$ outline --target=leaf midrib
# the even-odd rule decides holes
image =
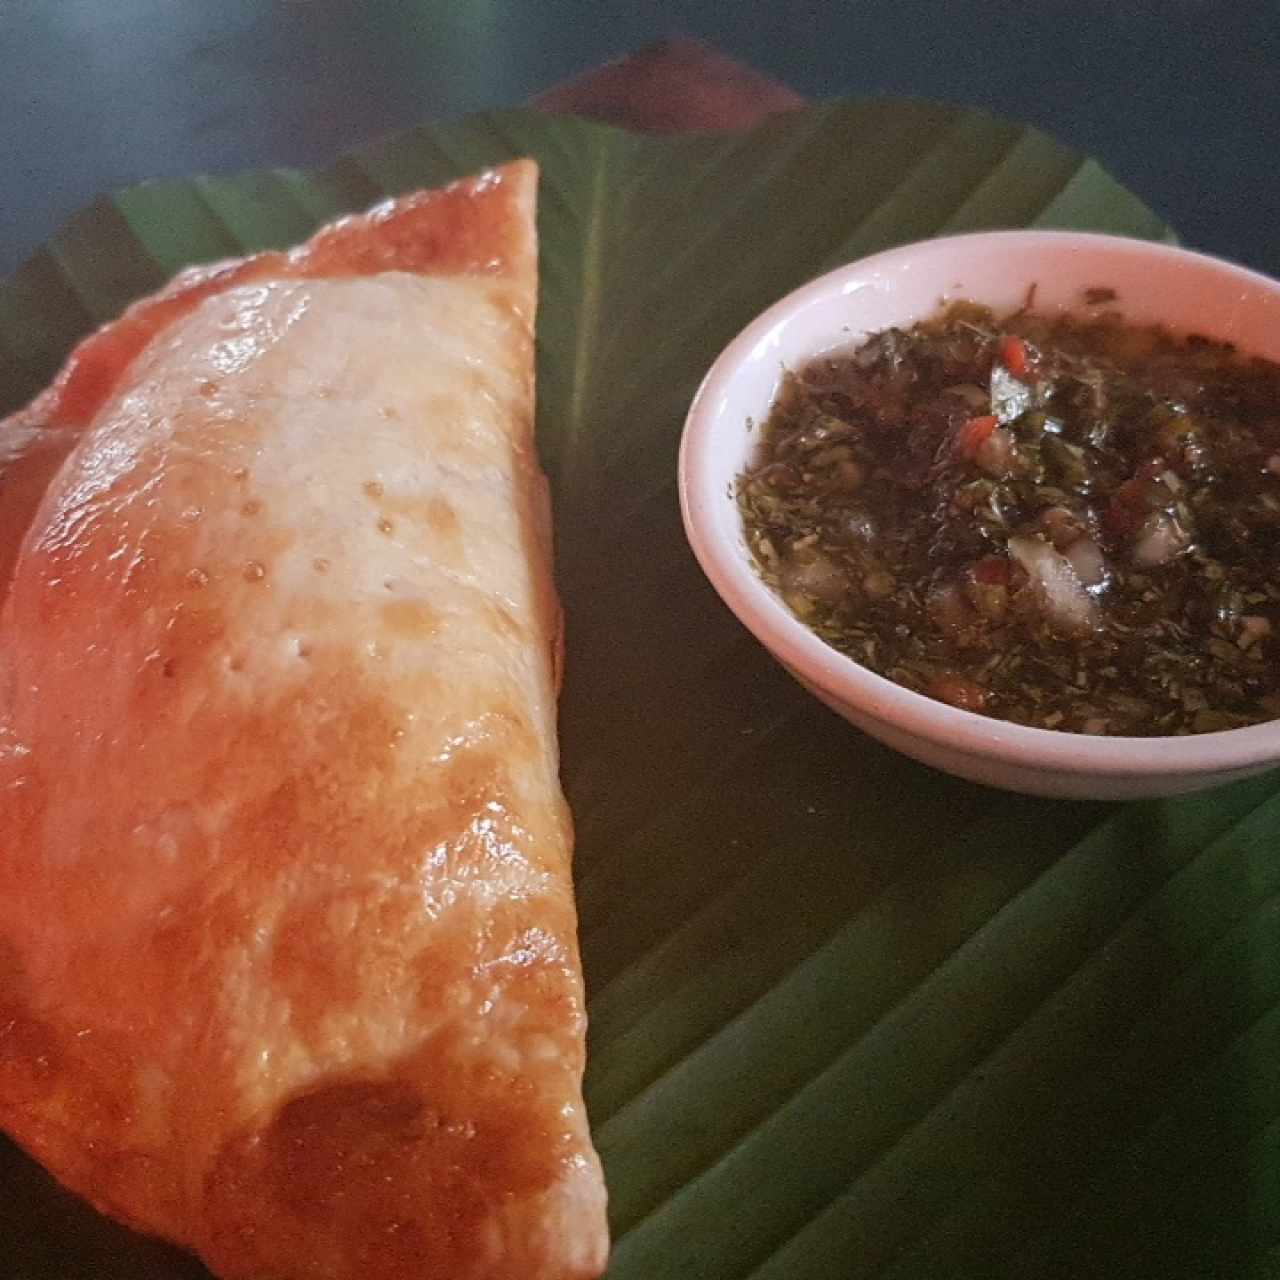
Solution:
[[[611,147],[605,134],[594,132],[589,135],[595,155],[587,207],[583,220],[584,229],[580,296],[573,353],[574,365],[563,425],[565,447],[562,454],[561,493],[574,494],[585,468],[589,437],[585,434],[586,412],[603,292],[603,269],[606,211],[608,194]]]

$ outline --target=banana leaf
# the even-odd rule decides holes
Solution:
[[[650,137],[519,110],[418,128],[343,157],[322,171],[279,170],[144,184],[101,199],[68,222],[0,291],[0,412],[17,405],[45,384],[75,339],[188,263],[295,242],[332,215],[524,153],[540,160],[539,442],[555,496],[558,573],[568,621],[567,679],[562,704],[563,775],[578,826],[577,878],[591,1017],[588,1100],[611,1191],[615,1280],[915,1280],[919,1277],[1280,1276],[1280,779],[1271,774],[1197,797],[1119,806],[1011,797],[951,779],[891,753],[831,715],[777,669],[713,596],[683,542],[673,472],[681,420],[700,376],[723,344],[763,306],[826,267],[900,242],[950,231],[1033,224],[1171,239],[1168,228],[1094,163],[1039,132],[971,110],[914,101],[839,101],[779,118],[749,133]],[[0,1274],[15,1279],[175,1280],[206,1275],[187,1255],[114,1226],[62,1190],[14,1147],[0,1142]]]

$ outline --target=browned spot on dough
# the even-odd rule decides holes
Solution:
[[[455,815],[472,814],[478,812],[489,802],[505,794],[508,774],[506,763],[500,750],[496,751],[489,745],[475,745],[454,754],[447,772],[438,784]],[[465,819],[455,823],[455,830],[465,827]]]
[[[401,517],[408,521],[414,531],[424,533],[430,541],[435,554],[455,559],[461,554],[464,544],[462,537],[462,522],[458,512],[447,499],[438,494],[404,493],[389,492],[381,494],[378,500],[381,519],[390,525],[392,517]]]
[[[460,531],[460,525],[457,513],[451,504],[444,498],[434,494],[427,503],[425,515],[428,527],[437,537],[445,539],[456,539]]]
[[[363,489],[366,495],[374,499],[381,498],[384,493],[384,487],[381,482],[374,480],[364,482]]]
[[[434,848],[450,849],[449,875],[485,875],[489,851],[473,842],[476,820],[504,806],[511,789],[508,761],[490,742],[464,747],[439,766],[413,775],[421,784],[406,792],[396,740],[404,716],[391,702],[352,693],[341,715],[327,727],[309,761],[241,817],[248,841],[303,869],[291,879],[291,902],[273,926],[272,987],[288,1000],[295,1029],[304,1038],[326,1025],[345,1008],[355,1009],[404,983],[415,953],[406,943],[421,938],[423,860]],[[429,957],[436,983],[468,981],[478,944],[488,935],[480,901],[472,908],[456,902],[447,917],[432,925]],[[347,850],[341,881],[326,877],[326,860],[314,864],[310,850]],[[286,707],[275,714],[287,738],[292,712]],[[406,891],[387,887],[385,873],[392,872]],[[373,883],[361,878],[365,866],[378,872]]]
[[[254,499],[250,499],[243,504],[241,510],[243,515],[250,517],[258,515],[262,510],[262,504],[260,500]]]
[[[400,984],[411,956],[401,953],[401,944],[411,932],[421,910],[421,898],[411,893],[396,893],[359,881],[348,887],[325,886],[292,906],[275,927],[270,960],[272,986],[288,999],[301,1033],[360,1006],[363,997],[377,1000],[379,991]],[[361,965],[351,965],[348,958],[358,950],[362,957]]]
[[[241,1272],[249,1261],[263,1274],[321,1274],[340,1258],[343,1274],[365,1273],[383,1280],[473,1275],[488,1219],[506,1205],[538,1194],[559,1178],[563,1161],[572,1152],[560,1120],[523,1080],[498,1072],[454,1033],[435,1034],[415,1058],[395,1065],[395,1077],[325,1083],[289,1101],[259,1132],[226,1145],[206,1179],[207,1220],[220,1225],[206,1252],[216,1270],[222,1257],[236,1260]],[[518,1268],[524,1260],[518,1256],[505,1260]]]
[[[440,628],[441,618],[437,611],[421,600],[396,599],[383,604],[381,608],[381,618],[385,626],[395,633],[422,636],[435,634]]]
[[[385,535],[390,535],[394,530],[394,525],[392,521],[385,517],[380,517],[377,523],[377,527],[380,532]]]

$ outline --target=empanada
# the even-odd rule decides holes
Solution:
[[[558,1280],[598,1276],[607,1248],[604,1189],[581,1098],[585,1019],[570,872],[571,824],[558,782],[555,707],[559,613],[551,578],[548,507],[533,442],[534,165],[521,161],[441,190],[408,196],[332,225],[300,249],[192,271],[81,346],[50,391],[0,428],[0,1067],[0,1124],[65,1183],[116,1217],[195,1249],[220,1276],[249,1280]]]

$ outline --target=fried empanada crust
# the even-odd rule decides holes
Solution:
[[[582,1104],[585,1016],[570,868],[571,824],[559,784],[554,708],[558,627],[545,487],[533,441],[533,328],[536,300],[535,167],[527,160],[341,220],[295,250],[194,269],[80,345],[51,389],[0,428],[0,1002],[0,1124],[66,1184],[124,1222],[191,1247],[227,1280],[586,1280],[604,1269],[604,1188]]]

